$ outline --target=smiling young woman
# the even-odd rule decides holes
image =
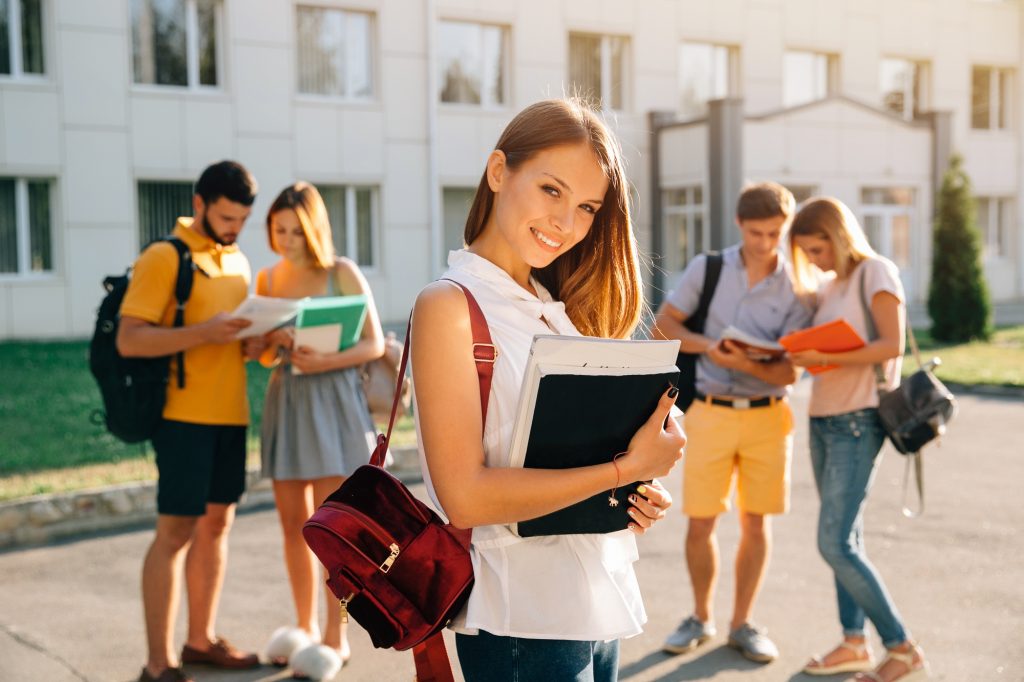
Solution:
[[[638,634],[646,618],[632,566],[637,557],[634,533],[642,533],[664,515],[672,499],[656,481],[630,499],[631,530],[603,535],[573,535],[521,538],[507,524],[542,516],[619,485],[664,476],[681,456],[685,439],[674,419],[668,419],[676,389],[667,390],[651,419],[634,435],[627,454],[608,464],[562,470],[511,468],[509,456],[513,418],[532,339],[538,333],[626,338],[634,331],[642,310],[641,282],[619,149],[610,131],[593,112],[577,101],[551,100],[531,105],[512,120],[490,154],[465,227],[466,249],[451,252],[445,277],[464,287],[481,307],[497,352],[486,417],[482,412],[466,293],[452,282],[438,281],[422,290],[415,305],[412,333],[412,356],[421,460],[430,495],[455,526],[472,529],[471,553],[475,582],[466,606],[453,622],[462,672],[467,682],[522,679],[617,679],[618,639]]]

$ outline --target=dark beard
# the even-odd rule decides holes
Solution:
[[[234,243],[234,239],[230,242],[223,239],[216,234],[209,222],[204,212],[204,214],[201,223],[202,228],[205,235],[218,244],[222,246],[230,245]]]

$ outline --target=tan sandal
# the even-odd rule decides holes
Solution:
[[[855,653],[857,658],[843,661],[827,666],[824,661],[828,654],[812,657],[810,662],[802,669],[805,674],[818,676],[831,675],[839,673],[864,672],[872,670],[875,666],[875,661],[867,644],[866,640],[856,643],[844,640],[833,651],[840,649],[846,649]]]
[[[923,652],[916,644],[912,644],[910,650],[906,652],[888,650],[886,656],[873,672],[859,674],[854,678],[855,682],[886,682],[879,672],[891,661],[899,662],[906,667],[906,672],[887,682],[918,682],[928,679],[930,675],[929,667],[923,656]],[[918,657],[915,666],[915,653]]]

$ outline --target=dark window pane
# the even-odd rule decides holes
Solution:
[[[368,188],[364,188],[356,190],[356,198],[357,262],[359,266],[370,267],[374,266],[373,251],[373,219],[372,190]]]
[[[345,188],[340,186],[317,186],[326,206],[334,242],[335,252],[340,255],[349,256],[347,248],[346,213],[346,195]]]
[[[569,75],[570,79],[571,94],[581,96],[596,101],[600,101],[604,93],[601,92],[601,36],[576,34],[570,36]]]
[[[146,84],[177,85],[188,85],[186,23],[185,0],[132,0],[133,64],[135,82]]]
[[[988,68],[976,67],[972,69],[972,102],[971,123],[973,129],[986,129],[990,127],[990,99],[992,70]]]
[[[17,227],[16,204],[16,181],[11,178],[0,178],[0,273],[18,273]]]
[[[21,0],[22,61],[22,69],[24,73],[39,74],[44,74],[43,32],[42,0]]]
[[[30,262],[30,271],[35,272],[53,272],[53,262],[51,220],[50,185],[48,181],[27,181],[29,214]]]
[[[10,0],[0,0],[0,74],[11,74],[9,34],[9,22]]]
[[[144,248],[150,243],[171,233],[178,217],[192,215],[192,184],[187,182],[153,182],[143,181],[138,183],[139,221],[139,246]]]
[[[344,53],[342,49],[344,30],[344,19],[342,11],[305,7],[299,7],[297,13],[299,93],[334,95],[344,95]]]
[[[457,250],[464,247],[464,235],[466,222],[475,193],[475,188],[444,188],[443,193],[443,205],[445,248],[442,258],[442,265],[447,263],[448,251]]]
[[[441,22],[439,27],[438,60],[441,71],[440,85],[441,89],[440,97],[442,102],[480,104],[482,88],[480,72],[483,64],[481,25],[462,22]]]
[[[217,9],[218,0],[199,0],[197,8],[198,12],[199,81],[201,85],[215,86],[218,82],[217,51]]]

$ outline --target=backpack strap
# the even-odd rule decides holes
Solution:
[[[178,268],[175,289],[175,296],[176,306],[173,327],[184,327],[184,310],[191,293],[196,267],[192,259],[191,251],[185,243],[177,237],[171,236],[164,239],[174,246],[178,254]],[[176,354],[177,376],[178,389],[185,387],[184,351],[180,351]]]
[[[719,281],[723,264],[723,258],[721,253],[713,251],[707,253],[703,285],[697,308],[692,317],[692,322],[686,327],[692,331],[698,333],[703,333],[711,302]]]

